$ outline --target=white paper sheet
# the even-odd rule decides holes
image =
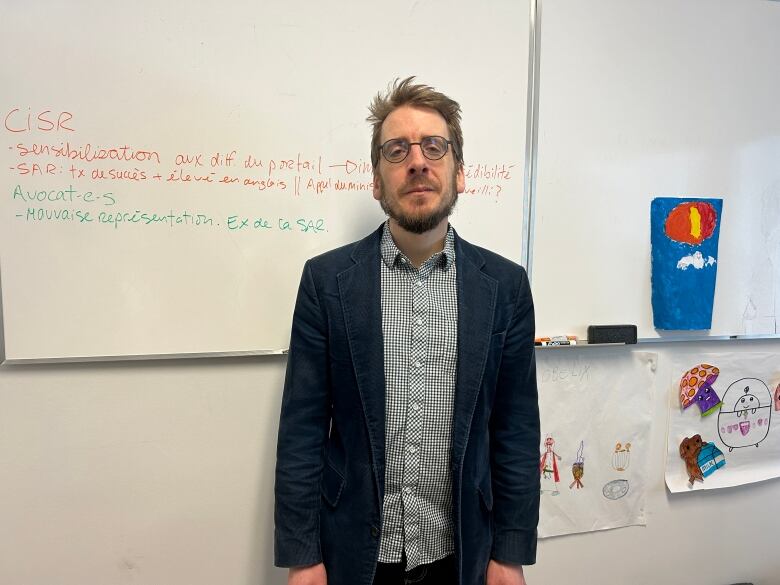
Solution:
[[[599,530],[645,523],[645,498],[647,482],[647,454],[650,446],[651,416],[651,400],[657,355],[653,353],[631,352],[622,347],[613,349],[602,348],[545,350],[537,352],[537,360],[542,439],[540,450],[540,465],[543,469],[539,532],[540,537]],[[577,484],[577,463],[582,463],[582,474]],[[546,443],[551,438],[554,442],[548,450]]]
[[[728,487],[780,477],[780,421],[777,417],[780,406],[780,355],[769,353],[714,353],[694,356],[677,356],[672,359],[669,401],[670,412],[667,439],[666,483],[670,492],[677,492]],[[704,417],[695,399],[688,408],[681,408],[680,383],[685,373],[694,372],[694,368],[706,371],[709,378],[717,367],[717,376],[709,385],[722,403]],[[702,458],[697,456],[694,465],[704,472],[711,471],[703,480],[696,479],[690,484],[689,467],[679,453],[682,440],[699,434],[703,442],[712,444],[716,449]],[[726,463],[721,467],[715,467],[715,461]],[[701,368],[702,364],[711,368]]]

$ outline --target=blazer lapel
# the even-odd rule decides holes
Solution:
[[[380,495],[383,496],[385,455],[385,385],[381,306],[380,256],[378,231],[361,241],[357,246],[353,254],[354,265],[337,276],[341,303],[349,346],[369,435]]]
[[[460,466],[464,455],[477,398],[483,376],[493,325],[494,312],[497,295],[497,281],[480,271],[484,261],[480,253],[471,245],[457,237],[456,244],[456,252],[458,291],[458,360],[452,435],[452,464]]]

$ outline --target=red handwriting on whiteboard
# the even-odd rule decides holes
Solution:
[[[75,130],[67,124],[74,118],[70,112],[64,111],[55,114],[50,110],[44,110],[34,115],[30,107],[25,112],[18,108],[14,108],[5,115],[4,121],[5,129],[13,133],[28,132],[36,130],[47,132],[68,131],[72,132]]]

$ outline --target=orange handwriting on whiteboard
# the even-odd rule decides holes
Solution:
[[[67,124],[73,119],[73,115],[69,112],[63,111],[56,114],[49,110],[44,110],[34,115],[28,106],[26,113],[18,108],[14,108],[7,113],[4,119],[5,130],[16,133],[38,130],[44,132],[73,131],[75,130]]]

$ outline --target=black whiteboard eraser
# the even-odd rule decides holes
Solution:
[[[590,325],[587,330],[587,340],[588,344],[597,344],[616,343],[633,344],[637,343],[637,325]]]

